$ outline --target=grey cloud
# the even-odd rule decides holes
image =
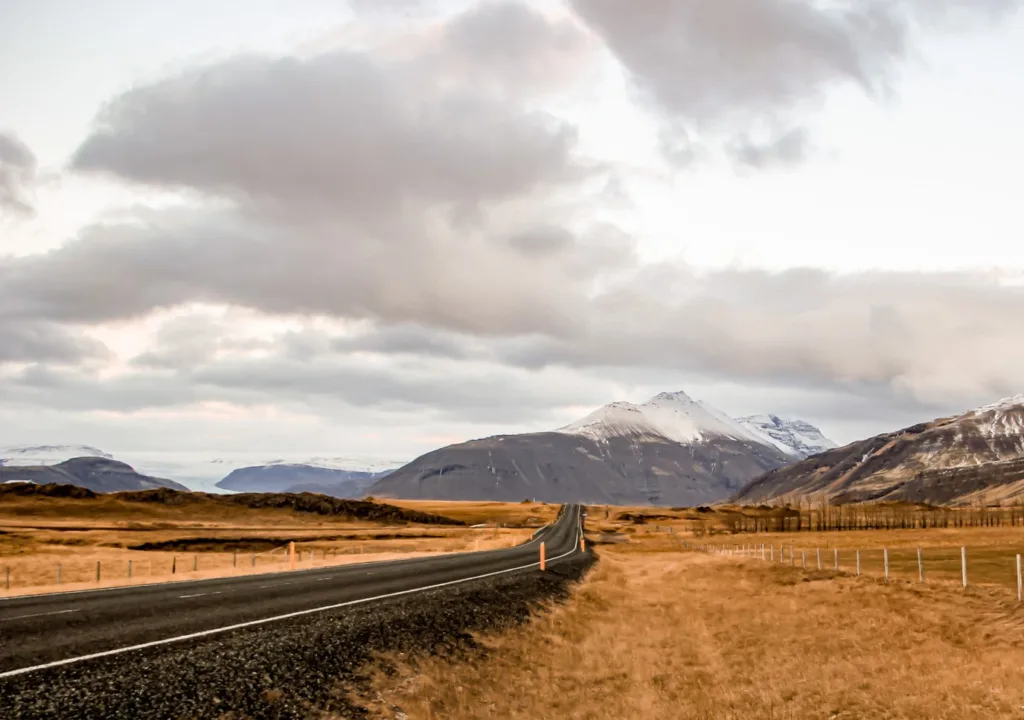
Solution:
[[[109,351],[103,344],[85,336],[80,332],[47,322],[6,320],[0,316],[0,365],[6,363],[45,362],[59,364],[71,364],[90,359],[103,359],[109,357]]]
[[[735,160],[752,167],[798,161],[807,145],[795,136],[784,136],[785,147],[753,145],[741,138],[766,127],[801,124],[805,113],[820,106],[827,93],[835,87],[852,86],[875,98],[890,95],[917,36],[914,28],[957,30],[1001,19],[1020,6],[1020,0],[878,0],[823,2],[808,0],[639,0],[625,4],[616,0],[570,0],[578,16],[601,38],[625,69],[640,98],[657,111],[666,125],[660,145],[668,160],[684,167],[695,160],[691,134],[713,144],[739,136],[739,147],[725,147]]]
[[[464,88],[443,89],[419,63],[384,63],[362,54],[335,52],[306,59],[248,56],[193,70],[178,77],[128,91],[109,103],[96,128],[75,153],[72,165],[79,170],[105,171],[136,182],[188,187],[306,218],[311,210],[375,224],[409,204],[415,207],[440,203],[467,206],[515,197],[538,187],[575,181],[580,173],[570,154],[575,142],[575,130],[547,115],[530,112]]]
[[[741,166],[758,169],[764,169],[774,167],[785,167],[797,165],[807,158],[811,151],[810,135],[807,129],[802,127],[789,130],[766,142],[759,142],[746,135],[742,135],[734,140],[725,150],[733,162]]]
[[[34,211],[30,198],[31,190],[37,179],[37,160],[31,150],[14,134],[0,132],[0,211],[7,211],[19,215],[31,215]]]

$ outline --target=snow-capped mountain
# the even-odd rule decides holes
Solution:
[[[114,457],[92,446],[82,445],[36,445],[34,446],[8,447],[0,448],[0,466],[10,467],[21,466],[45,466],[56,465],[72,458],[85,457],[98,457],[110,460]]]
[[[938,504],[980,501],[993,502],[1024,496],[1024,395],[1018,395],[951,417],[938,419],[829,450],[788,466],[773,470],[754,480],[736,496],[740,502],[762,502],[778,498],[825,497],[837,502],[894,501],[930,502]]]
[[[782,450],[802,459],[836,447],[836,443],[824,436],[820,430],[802,419],[782,418],[776,415],[768,414],[737,418],[736,420],[746,428],[770,441]]]
[[[551,502],[582,502],[594,504],[647,504],[692,505],[722,500],[756,475],[797,459],[772,441],[703,402],[693,400],[683,392],[662,393],[641,404],[615,402],[555,431],[485,438],[442,448],[420,457],[372,484],[368,494],[385,497],[515,501],[530,498]]]
[[[702,442],[714,437],[725,437],[740,441],[762,443],[769,442],[762,433],[751,431],[748,427],[701,401],[695,401],[683,391],[662,393],[639,405],[626,402],[616,402],[602,407],[578,421],[557,430],[561,433],[583,435],[598,441],[605,441],[613,437],[660,437],[680,443]]]

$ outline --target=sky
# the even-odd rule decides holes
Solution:
[[[1024,121],[1024,15],[1017,0],[503,0],[472,2],[417,0],[185,0],[169,3],[0,0],[0,445],[84,443],[112,452],[361,456],[407,460],[445,444],[493,434],[554,429],[614,400],[642,401],[661,391],[682,390],[734,416],[769,412],[808,420],[840,444],[1024,392],[1024,216],[1017,210]]]

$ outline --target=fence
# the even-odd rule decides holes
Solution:
[[[1024,601],[1024,577],[1022,573],[1022,554],[1001,548],[983,547],[969,554],[967,547],[950,548],[936,547],[892,550],[888,548],[844,550],[836,547],[827,548],[815,547],[809,557],[808,549],[791,544],[694,544],[683,540],[682,544],[686,548],[714,555],[750,558],[774,564],[787,565],[805,570],[851,572],[857,576],[864,575],[880,576],[886,583],[897,580],[924,583],[931,581],[959,583],[965,589],[971,584],[1002,585],[1016,589],[1018,603]]]
[[[251,573],[269,572],[287,569],[292,566],[288,543],[266,551],[254,552],[155,553],[148,551],[138,557],[126,559],[115,555],[105,555],[96,559],[95,553],[86,553],[78,557],[70,555],[49,563],[36,558],[12,565],[10,561],[0,569],[0,590],[90,585],[95,586],[130,584],[134,582],[146,582]],[[357,548],[295,549],[295,562],[303,567],[332,563],[345,556],[364,555],[364,549],[362,545]]]

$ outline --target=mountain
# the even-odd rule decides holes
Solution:
[[[159,488],[168,488],[188,492],[186,487],[173,481],[140,474],[127,464],[101,456],[72,458],[55,464],[45,465],[0,465],[0,483],[7,483],[13,481],[27,481],[40,485],[51,483],[76,485],[97,492],[114,492],[132,490],[145,490]]]
[[[244,467],[233,470],[215,486],[220,489],[247,492],[319,492],[337,497],[359,497],[378,478],[387,473],[347,470],[302,463],[274,463],[272,464]]]
[[[837,444],[825,437],[818,428],[803,420],[783,418],[772,414],[767,415],[755,415],[735,419],[748,429],[765,437],[772,443],[785,452],[802,459],[830,449],[837,448]]]
[[[98,457],[113,460],[112,456],[94,447],[83,445],[39,445],[35,446],[10,447],[0,448],[0,467],[25,466],[37,466],[54,465],[73,458],[82,457]]]
[[[549,502],[582,502],[596,504],[692,505],[715,502],[740,489],[749,479],[795,459],[763,436],[704,403],[695,401],[682,392],[660,394],[640,406],[620,401],[603,407],[576,422],[555,431],[484,438],[442,448],[426,454],[375,482],[367,493],[376,497],[517,501],[529,498]]]
[[[735,496],[735,501],[749,504],[781,500],[814,499],[826,498],[835,503],[852,503],[883,500],[953,504],[1005,500],[1024,496],[1024,395],[1019,395],[952,417],[937,419],[826,451],[791,465],[770,471],[755,479]]]

